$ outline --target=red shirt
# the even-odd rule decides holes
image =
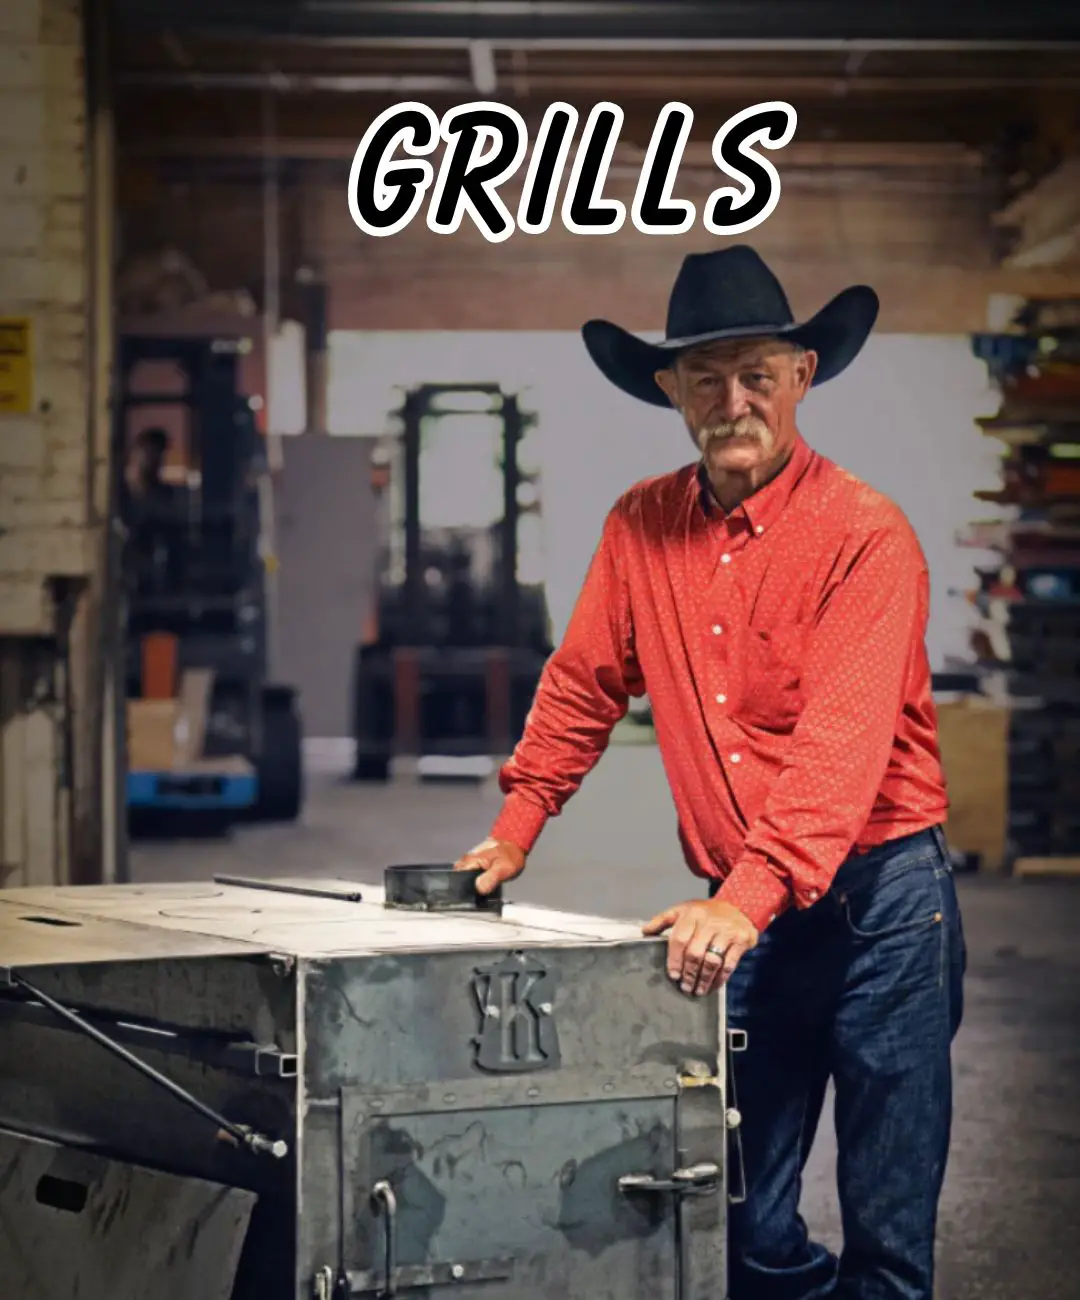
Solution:
[[[506,799],[491,834],[531,850],[548,817],[556,815],[599,759],[631,698],[648,692],[659,746],[678,816],[680,839],[689,869],[701,877],[724,879],[718,895],[743,911],[760,932],[787,906],[808,907],[824,894],[847,855],[943,822],[948,806],[938,746],[925,637],[930,579],[919,540],[899,507],[799,441],[782,473],[726,516],[703,488],[698,464],[636,484],[612,508],[561,645],[545,666],[522,739],[498,777]]]

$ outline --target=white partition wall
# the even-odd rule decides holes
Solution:
[[[330,336],[329,431],[340,436],[383,433],[403,387],[416,383],[492,381],[523,390],[523,403],[539,415],[539,447],[543,467],[544,539],[549,601],[556,637],[562,632],[608,508],[622,490],[642,478],[692,460],[695,451],[675,415],[625,398],[593,368],[576,333],[352,333]],[[932,663],[938,668],[948,653],[964,654],[964,607],[947,592],[971,584],[971,557],[954,544],[958,525],[981,512],[971,493],[991,480],[995,446],[977,432],[973,418],[995,408],[983,365],[972,356],[967,338],[882,335],[873,338],[849,372],[810,394],[804,408],[803,429],[811,444],[895,499],[909,515],[928,555],[933,583],[933,605],[928,639]]]

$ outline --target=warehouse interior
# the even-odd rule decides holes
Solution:
[[[346,190],[355,149],[375,116],[397,102],[420,101],[438,113],[476,99],[514,106],[534,133],[549,103],[617,103],[625,114],[604,192],[629,204],[660,109],[678,100],[695,114],[675,192],[700,202],[718,183],[709,143],[722,123],[751,104],[783,99],[798,110],[795,139],[775,156],[783,194],[772,216],[745,237],[778,274],[800,319],[850,283],[872,284],[882,300],[876,332],[856,367],[806,400],[803,432],[812,446],[897,500],[916,528],[931,567],[930,650],[952,806],[948,828],[970,947],[966,1022],[958,1043],[957,1122],[939,1235],[939,1300],[1054,1300],[1074,1295],[1080,1175],[1077,913],[1080,768],[1080,477],[1080,14],[1067,4],[639,3],[304,3],[300,0],[6,0],[0,25],[0,807],[0,886],[202,884],[219,875],[376,881],[391,862],[449,862],[485,836],[501,802],[494,772],[520,732],[536,667],[563,632],[609,507],[627,486],[692,459],[677,419],[619,395],[589,362],[578,331],[597,316],[658,339],[679,260],[723,241],[699,228],[658,239],[631,226],[595,240],[552,226],[492,245],[468,221],[450,238],[417,220],[390,239],[367,237],[351,221]],[[515,891],[531,903],[635,920],[693,893],[646,708],[619,726],[609,752],[541,841]],[[466,633],[424,632],[423,593],[401,577],[421,553],[404,514],[417,511],[427,546],[458,529],[498,529],[512,501],[518,565],[509,586],[476,596]],[[161,479],[189,511],[176,526],[204,549],[175,573],[168,541],[133,569],[128,495],[153,429],[165,430]],[[808,1217],[836,1239],[831,1137],[823,1132],[807,1173]],[[374,655],[384,628],[399,629],[407,654]],[[405,459],[414,441],[425,469],[411,496]],[[402,704],[427,673],[433,705]],[[500,470],[503,436],[514,443],[514,483]]]

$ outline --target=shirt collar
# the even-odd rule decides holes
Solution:
[[[814,454],[802,437],[798,435],[791,455],[779,474],[740,504],[731,514],[732,518],[745,517],[749,526],[762,533],[776,522],[804,475]],[[698,465],[696,477],[702,507],[708,516],[723,517],[722,509],[711,494],[703,462]]]

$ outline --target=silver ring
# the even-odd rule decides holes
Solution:
[[[706,949],[707,954],[712,954],[721,957],[725,956],[726,949],[719,949],[711,946]]]

